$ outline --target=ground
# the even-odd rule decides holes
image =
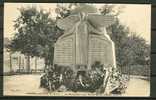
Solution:
[[[74,96],[72,95],[79,96],[93,96],[97,95],[95,93],[83,92],[56,92],[48,93],[48,91],[44,89],[39,87],[40,85],[40,79],[41,75],[37,75],[37,74],[35,75],[18,75],[8,76],[4,76],[4,95],[12,95],[17,96],[15,95],[26,96]],[[150,92],[150,82],[146,80],[140,79],[137,77],[132,77],[129,82],[128,85],[128,89],[127,87],[126,92],[121,96],[149,96]]]

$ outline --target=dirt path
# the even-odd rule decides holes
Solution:
[[[47,91],[42,88],[39,88],[40,80],[40,75],[19,75],[21,76],[17,75],[12,75],[14,76],[5,76],[4,79],[4,95],[33,95],[31,94],[36,95],[47,95]]]
[[[149,81],[136,78],[131,78],[128,84],[128,86],[126,90],[125,94],[122,95],[124,96],[149,96],[150,94],[150,82]]]
[[[40,76],[42,75],[15,75],[13,76],[5,76],[4,79],[4,95],[15,95],[32,96],[64,96],[70,96],[74,95],[79,96],[85,95],[86,96],[94,96],[95,94],[96,93],[82,92],[63,92],[65,93],[60,92],[56,92],[48,93],[49,92],[42,88],[39,88],[40,82]],[[121,95],[124,96],[147,96],[149,95],[150,87],[150,83],[148,81],[140,79],[132,78],[131,79],[129,83],[127,88],[125,94]]]

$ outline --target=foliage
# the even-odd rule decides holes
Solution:
[[[129,28],[124,25],[121,24],[118,18],[114,24],[107,28],[107,31],[111,38],[114,42],[115,44],[116,54],[117,66],[122,67],[120,68],[126,67],[130,67],[134,65],[143,65],[143,67],[147,67],[148,66],[147,70],[149,71],[150,69],[150,63],[149,65],[150,59],[150,45],[141,37],[135,34],[138,34],[130,31]],[[100,10],[101,14],[105,14],[103,15],[110,14],[116,16],[123,12],[120,6],[118,12],[115,12],[115,6],[111,5],[104,5]],[[146,69],[142,68],[143,71]],[[127,70],[129,69],[131,68],[127,68]],[[136,68],[137,69],[132,69],[134,70],[138,69]],[[139,72],[138,73],[139,75]]]
[[[49,69],[45,71],[47,71],[41,78],[41,87],[47,88],[48,90],[53,91],[58,89],[62,84],[64,85],[69,89],[72,87],[73,83],[74,76],[73,75],[74,73],[72,69],[68,66],[62,66],[54,65],[53,67],[47,68]]]
[[[116,51],[116,55],[118,64],[118,66],[128,66],[137,64],[144,65],[150,65],[148,64],[149,60],[148,62],[149,59],[148,59],[150,55],[150,50],[149,46],[144,39],[136,35],[136,33],[134,33],[132,34],[129,30],[129,29],[119,23],[119,21],[118,21],[110,27],[109,28],[108,30],[111,30],[110,35],[115,44]]]
[[[47,72],[41,77],[41,87],[43,87],[51,91],[60,91],[59,89],[62,85],[66,87],[68,89],[66,90],[71,90],[76,92],[77,91],[81,91],[96,92],[99,88],[100,90],[102,85],[103,87],[103,85],[106,69],[103,69],[103,65],[99,62],[95,62],[92,66],[90,70],[82,71],[78,71],[77,73],[73,73],[75,72],[74,69],[69,66],[64,66],[54,65],[54,67],[52,67],[48,68]],[[110,88],[112,88],[120,90],[123,90],[127,87],[124,87],[125,83],[121,83],[125,78],[126,77],[121,77],[121,72],[120,74],[118,70],[113,69],[111,70],[110,71],[110,76],[109,74],[110,79],[109,84]],[[82,80],[80,80],[80,75],[81,77]],[[124,82],[126,82],[125,80]]]
[[[50,90],[57,90],[62,84],[66,86],[69,90],[73,90],[75,91],[79,90],[79,89],[84,91],[88,90],[90,91],[94,91],[99,88],[102,83],[103,85],[103,78],[105,74],[105,72],[103,69],[103,65],[97,62],[92,66],[92,69],[86,72],[85,71],[79,72],[79,73],[78,77],[70,66],[59,66],[57,65],[53,66],[54,44],[58,38],[60,36],[63,34],[63,30],[59,29],[56,25],[57,18],[58,19],[63,18],[69,16],[71,12],[73,7],[82,6],[82,5],[75,3],[72,4],[68,5],[67,7],[61,6],[57,6],[56,10],[57,14],[57,16],[56,20],[50,18],[50,12],[47,12],[43,10],[38,10],[34,7],[22,8],[19,9],[20,13],[20,15],[15,21],[15,25],[14,25],[16,32],[14,37],[9,48],[13,51],[19,51],[25,55],[43,57],[45,60],[45,74],[42,76],[41,81],[41,87],[44,87]],[[119,18],[114,24],[107,28],[108,33],[115,44],[116,54],[117,66],[122,67],[134,65],[136,64],[149,65],[149,50],[150,50],[149,46],[144,39],[138,36],[131,33],[128,28],[121,24],[120,25]],[[115,13],[114,6],[106,5],[100,9],[101,14],[105,15],[109,14],[114,16],[118,16],[121,12],[121,10]],[[112,79],[119,79],[120,75],[116,75],[112,74],[114,76],[110,76],[113,82],[115,81]],[[80,75],[84,86],[83,86],[79,79]],[[115,73],[117,72],[112,72]]]
[[[116,7],[117,6],[113,5],[106,4],[102,6],[99,10],[99,12],[103,15],[112,15],[116,17],[118,17],[123,11],[121,10],[125,7],[124,6],[120,6]]]
[[[134,75],[145,76],[150,78],[150,73],[149,66],[147,64],[146,66],[140,65],[132,65],[130,69],[130,74]]]
[[[41,81],[41,87],[47,88],[48,90],[52,90],[52,91],[56,90],[62,85],[67,86],[65,87],[69,90],[78,91],[92,91],[92,92],[99,88],[102,85],[103,81],[104,74],[102,68],[104,66],[95,64],[93,66],[94,68],[92,70],[88,71],[90,73],[82,72],[84,71],[76,73],[76,76],[75,74],[73,69],[72,69],[68,66],[60,66],[56,65],[53,67],[48,68],[47,72],[42,76]],[[80,75],[84,76],[82,77],[82,81],[85,86],[84,86],[80,83],[79,76]],[[61,75],[62,73],[62,77],[61,79]],[[100,67],[95,67],[98,66]],[[49,83],[50,81],[50,85]]]
[[[56,67],[50,67],[49,69],[48,67],[48,71],[47,69],[45,73],[41,78],[41,84],[40,82],[41,85],[40,86],[48,89],[49,90],[53,90],[53,91],[59,87],[60,85],[59,79],[60,75],[61,74],[57,72],[59,71],[55,71],[57,70]]]
[[[144,67],[148,66],[148,70],[150,70],[150,63],[149,65],[150,59],[150,47],[145,40],[146,39],[141,38],[141,37],[136,35],[136,33],[131,33],[128,28],[127,28],[119,23],[119,21],[117,21],[117,22],[108,28],[109,33],[110,32],[110,36],[114,42],[115,44],[116,54],[117,66],[124,67],[128,67],[136,65],[143,65]],[[145,70],[144,68],[141,70]],[[132,69],[134,70],[138,69],[136,68],[137,69]],[[131,68],[126,68],[129,69]],[[111,30],[111,32],[109,31]],[[139,72],[138,73],[139,75]]]
[[[28,55],[34,57],[34,56],[41,57],[45,59],[45,64],[51,65],[53,61],[54,43],[56,40],[58,31],[56,26],[55,24],[55,20],[53,20],[50,16],[50,12],[46,12],[44,9],[38,10],[34,7],[28,7],[26,8],[21,8],[19,9],[20,13],[20,16],[13,22],[15,22],[14,27],[16,31],[16,32],[9,47],[12,51],[19,51],[23,54]]]
[[[20,51],[25,54],[28,54],[32,56],[41,56],[45,55],[43,53],[44,50],[43,46],[46,47],[46,46],[50,41],[52,44],[53,40],[53,36],[55,31],[54,28],[55,23],[54,22],[51,18],[49,18],[50,13],[42,10],[38,11],[37,10],[37,9],[33,7],[31,8],[20,8],[19,10],[21,15],[15,20],[15,24],[14,26],[17,31],[17,34],[16,32],[13,41],[12,39],[12,44],[13,48]]]
[[[122,8],[123,10],[124,6],[120,6],[116,7],[117,6],[111,5],[106,4],[100,8],[99,11],[102,15],[112,15],[116,17],[117,19],[115,23],[109,27],[107,28],[107,32],[110,36],[112,40],[113,40],[115,44],[116,54],[117,66],[121,68],[125,67],[129,67],[135,65],[142,65],[145,67],[149,66],[148,67],[147,69],[150,70],[150,45],[141,37],[135,34],[137,33],[133,32],[133,34],[129,29],[129,28],[124,25],[121,24],[118,18],[118,17],[122,12]],[[74,7],[80,6],[80,4],[78,3],[70,3],[72,4],[67,5],[69,4],[63,5],[59,5],[57,9],[59,9],[58,16],[62,16],[59,18],[63,18],[69,15]],[[127,70],[129,69],[131,68],[127,68]],[[146,69],[141,69],[144,70]],[[139,72],[138,73],[139,75]]]
[[[98,89],[103,85],[103,81],[105,73],[105,70],[103,70],[103,66],[100,62],[96,62],[92,65],[91,69],[85,72],[86,71],[81,71],[81,73],[78,72],[77,74],[80,76],[82,76],[82,83],[81,83],[79,78],[77,77],[76,77],[74,85],[72,89],[74,91],[87,91],[94,92]]]

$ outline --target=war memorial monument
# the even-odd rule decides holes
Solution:
[[[119,79],[113,77],[117,77],[119,76],[114,76],[117,72],[115,51],[115,47],[114,43],[111,39],[107,33],[106,28],[115,22],[115,18],[113,16],[109,15],[102,15],[98,14],[97,9],[91,6],[87,5],[83,6],[79,5],[81,6],[74,9],[73,9],[70,15],[64,18],[57,21],[57,25],[60,29],[64,30],[64,34],[58,38],[58,39],[55,44],[54,53],[54,59],[53,63],[54,63],[53,67],[56,67],[53,69],[58,69],[58,79],[55,80],[61,85],[56,84],[54,89],[54,86],[50,85],[50,90],[53,90],[59,89],[62,85],[69,89],[73,90],[79,90],[79,88],[86,90],[89,89],[93,90],[93,92],[98,91],[104,93],[109,93],[120,86],[120,84]],[[57,82],[49,82],[49,84],[52,84]],[[50,73],[56,73],[54,71]],[[65,69],[70,69],[70,72],[69,70]]]

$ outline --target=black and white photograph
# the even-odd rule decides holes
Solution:
[[[128,4],[82,3],[4,3],[4,20],[3,59],[4,57],[3,66],[3,95],[6,96],[75,96],[114,97],[118,96],[125,97],[150,97],[150,65],[151,61],[150,57],[151,47],[151,4]]]

